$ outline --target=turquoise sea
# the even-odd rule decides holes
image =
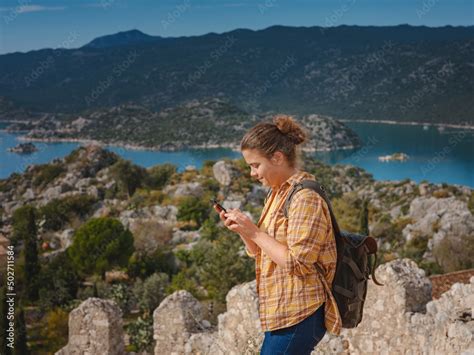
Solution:
[[[354,122],[345,122],[363,139],[364,145],[360,150],[345,150],[332,152],[316,153],[316,157],[330,164],[350,164],[364,168],[378,180],[400,180],[409,178],[417,182],[424,180],[437,183],[459,184],[474,187],[474,130],[464,130],[447,128],[443,130],[431,126],[411,125],[397,125],[378,123]],[[23,172],[28,165],[46,163],[65,156],[81,144],[77,143],[52,143],[34,142],[39,151],[29,155],[20,155],[6,150],[20,143],[18,139],[19,134],[13,134],[0,131],[0,178],[5,178],[14,172]],[[205,160],[216,160],[223,157],[236,158],[242,155],[229,149],[204,149],[173,152],[161,152],[146,150],[133,150],[115,146],[106,147],[139,165],[146,167],[164,163],[174,163],[180,172],[188,165],[200,167]],[[409,158],[406,162],[379,162],[378,156],[402,152],[408,154]]]

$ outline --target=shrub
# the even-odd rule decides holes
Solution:
[[[153,189],[160,189],[167,185],[170,181],[172,176],[176,173],[177,169],[176,165],[170,164],[163,164],[152,167],[148,169],[147,174],[145,181],[145,185]]]
[[[73,263],[79,272],[84,274],[97,273],[103,274],[114,266],[122,267],[127,265],[128,260],[134,251],[132,233],[127,229],[126,231],[118,220],[111,218],[105,217],[103,218],[94,218],[90,220],[78,229],[75,234],[74,240],[72,245],[68,250],[69,255]]]
[[[474,213],[474,192],[471,192],[471,195],[468,202],[468,208],[473,215]]]
[[[43,186],[47,185],[55,179],[62,173],[66,170],[62,165],[54,164],[44,164],[46,165],[41,165],[37,167],[37,172],[35,177],[32,182],[35,187]]]
[[[178,205],[178,210],[177,219],[180,221],[194,221],[197,225],[197,227],[200,227],[202,223],[206,220],[209,214],[210,210],[210,203],[206,203],[199,198],[192,196],[189,196],[182,198]]]
[[[137,352],[141,352],[145,351],[152,354],[153,340],[153,319],[150,315],[144,318],[140,317],[135,321],[126,326],[126,330],[130,338],[130,346],[126,351]]]
[[[474,261],[473,257],[474,253],[474,236],[451,237],[446,237],[442,239],[440,243],[433,248],[433,254],[436,260],[442,268],[444,272],[451,272],[466,269],[474,268]]]
[[[145,312],[152,313],[165,297],[166,295],[166,290],[170,283],[169,280],[168,275],[164,273],[155,273],[149,277],[143,282],[139,281],[135,283],[133,292],[138,302],[140,309]]]
[[[223,230],[217,239],[211,242],[207,240],[201,239],[193,248],[190,253],[190,257],[192,261],[192,268],[195,268],[199,283],[208,291],[209,297],[221,302],[225,302],[225,298],[229,290],[234,286],[243,282],[250,281],[254,276],[254,260],[242,255],[242,243],[240,239],[236,234],[229,231]]]
[[[47,313],[43,319],[41,328],[40,333],[42,338],[47,345],[49,350],[53,353],[57,351],[63,347],[67,344],[68,336],[68,312],[60,308],[55,308]]]
[[[332,204],[333,210],[338,222],[339,226],[342,230],[346,230],[352,232],[359,232],[360,220],[360,210],[355,206],[359,205],[357,202],[357,197],[353,194],[347,194],[339,198],[332,199]]]
[[[125,283],[118,283],[112,285],[109,291],[108,297],[115,301],[122,311],[124,315],[130,312],[135,301],[132,289]]]
[[[218,182],[213,178],[206,178],[202,183],[202,187],[206,190],[212,192],[213,194],[217,194],[219,192],[220,188],[220,186]]]
[[[201,175],[203,175],[207,177],[214,177],[213,168],[214,164],[218,161],[212,160],[207,160],[203,162],[202,167],[200,171]]]
[[[128,206],[130,208],[137,209],[149,206],[157,205],[161,205],[164,199],[165,195],[162,191],[155,190],[141,189],[137,189],[132,197],[130,198]],[[106,190],[109,191],[114,191],[112,190]]]
[[[175,257],[173,253],[165,249],[158,249],[152,253],[136,252],[130,257],[128,265],[128,275],[133,278],[138,277],[143,279],[157,272],[163,272],[171,276],[172,274],[176,273]]]
[[[423,256],[427,249],[428,237],[423,235],[419,235],[421,236],[416,236],[407,243],[404,247],[401,253],[403,257],[409,258],[413,260],[419,265],[423,259]]]
[[[181,181],[184,182],[192,182],[196,181],[196,179],[199,173],[197,170],[192,170],[188,171],[184,171],[181,175]]]
[[[191,293],[196,299],[201,300],[205,298],[206,296],[202,291],[199,286],[198,280],[196,278],[196,270],[193,268],[185,268],[177,274],[173,276],[170,284],[166,290],[166,294],[170,294],[176,291],[185,290]]]
[[[194,277],[197,284],[205,288],[209,297],[220,302],[225,302],[225,297],[230,289],[237,284],[251,280],[254,276],[254,260],[243,254],[243,248],[241,240],[236,234],[224,229],[217,238],[211,241],[203,238],[198,241],[189,254],[189,259],[187,267],[182,274],[172,279],[173,283],[180,281],[179,277]],[[186,286],[194,286],[187,283]]]
[[[133,230],[134,240],[134,244],[135,250],[145,252],[151,253],[155,251],[158,247],[165,245],[171,240],[172,236],[172,229],[169,225],[165,225],[154,220],[145,220],[133,225]]]
[[[54,199],[44,206],[40,208],[39,212],[40,218],[45,220],[43,227],[50,230],[60,230],[65,224],[69,222],[75,217],[83,218],[90,214],[93,206],[98,201],[93,196],[87,195],[74,195],[59,199]]]
[[[436,198],[446,198],[450,196],[450,194],[448,190],[443,188],[444,189],[437,190],[433,192],[433,196]]]
[[[205,240],[212,241],[216,240],[221,232],[221,230],[218,226],[215,219],[213,218],[208,218],[203,224],[201,228],[200,233],[201,239]]]
[[[129,197],[133,195],[136,189],[142,186],[142,183],[146,175],[146,170],[130,162],[130,161],[121,159],[111,166],[110,171],[111,177],[117,181],[117,184],[120,191],[125,194]]]

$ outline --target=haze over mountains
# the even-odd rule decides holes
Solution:
[[[81,48],[73,49],[47,49],[25,53],[13,53],[0,56],[0,95],[20,108],[31,111],[75,113],[130,103],[142,105],[154,111],[178,105],[190,100],[214,97],[224,98],[248,112],[273,111],[300,114],[321,114],[343,119],[358,119],[463,123],[474,123],[474,27],[444,27],[432,28],[401,25],[388,27],[341,26],[328,28],[275,26],[256,31],[240,29],[220,34],[211,33],[200,36],[168,38],[153,36],[134,30],[97,38]]]

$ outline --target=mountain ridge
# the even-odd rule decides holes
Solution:
[[[211,33],[199,36],[163,38],[146,35],[137,30],[122,33],[119,39],[105,36],[93,46],[85,46],[76,49],[46,50],[0,55],[0,94],[28,110],[47,112],[75,112],[119,105],[128,102],[144,105],[155,111],[191,100],[211,96],[228,98],[244,110],[254,112],[274,111],[295,114],[321,114],[343,119],[358,119],[412,121],[446,123],[474,123],[474,105],[472,101],[474,69],[474,26],[415,27],[406,25],[377,27],[341,25],[335,28],[272,26],[262,30],[237,29],[220,34]]]

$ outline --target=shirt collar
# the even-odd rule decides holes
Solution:
[[[304,171],[297,171],[296,173],[291,176],[284,182],[280,185],[279,191],[282,191],[306,178],[312,174],[310,174]]]

